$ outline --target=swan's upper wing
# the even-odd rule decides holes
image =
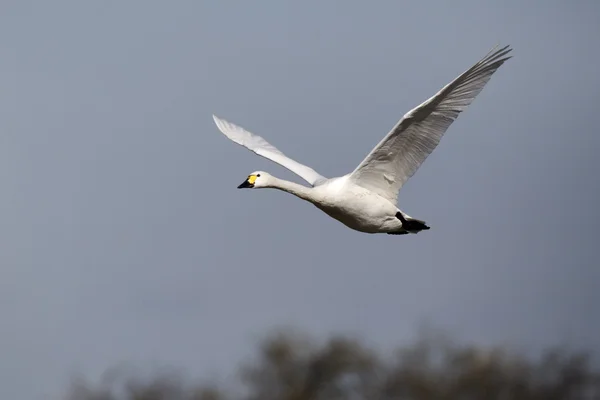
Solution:
[[[285,155],[280,151],[261,137],[250,132],[241,127],[217,117],[213,114],[213,118],[220,131],[231,140],[243,146],[257,154],[273,161],[287,168],[301,177],[313,186],[321,181],[326,179],[311,168],[299,163]]]
[[[505,56],[512,50],[507,46],[490,53],[425,102],[408,112],[350,175],[350,179],[358,185],[373,191],[388,199],[396,204],[398,193],[403,184],[411,177],[434,149],[447,129],[481,91],[492,75],[511,56]]]

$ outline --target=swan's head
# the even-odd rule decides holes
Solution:
[[[271,176],[267,173],[263,171],[257,171],[250,174],[243,183],[238,186],[238,189],[245,188],[261,188],[268,187],[268,183]]]

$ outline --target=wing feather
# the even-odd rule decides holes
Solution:
[[[350,175],[350,179],[356,184],[377,193],[396,204],[399,190],[414,173],[437,146],[445,132],[456,119],[472,102],[481,91],[496,70],[511,57],[506,55],[512,50],[507,46],[498,50],[492,49],[487,55],[429,99],[407,113],[382,140]]]
[[[296,161],[288,157],[274,146],[269,143],[263,138],[246,130],[243,128],[213,115],[213,118],[219,130],[227,137],[234,142],[243,146],[257,154],[283,166],[301,177],[313,186],[327,179],[311,168]]]

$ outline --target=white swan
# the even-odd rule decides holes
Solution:
[[[214,120],[220,131],[233,141],[264,157],[269,159],[291,170],[309,183],[310,187],[277,178],[263,171],[252,172],[238,188],[272,188],[282,190],[310,202],[330,216],[352,229],[367,233],[407,234],[429,229],[425,222],[411,217],[396,207],[398,194],[402,186],[416,171],[438,144],[441,138],[450,125],[481,91],[492,75],[510,56],[506,55],[512,50],[507,46],[498,50],[494,49],[478,62],[429,99],[407,113],[368,155],[352,173],[340,177],[327,179],[309,167],[292,160],[262,138],[213,115]]]

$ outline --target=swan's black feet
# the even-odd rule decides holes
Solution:
[[[388,232],[389,235],[404,235],[410,233],[407,231],[399,231],[395,232]]]
[[[423,230],[429,230],[430,228],[425,222],[417,219],[410,218],[406,219],[401,212],[396,212],[396,216],[402,223],[402,228],[406,231],[413,233],[417,233]]]

